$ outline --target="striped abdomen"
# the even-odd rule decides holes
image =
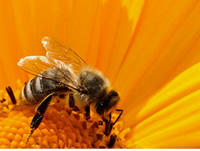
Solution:
[[[40,77],[35,77],[26,84],[25,85],[21,92],[20,98],[23,103],[26,104],[37,104],[43,100],[46,96],[53,92],[67,92],[69,89],[65,86],[64,85],[52,80],[47,79]],[[52,73],[52,69],[48,69],[41,74],[43,75],[47,75],[44,77],[47,77],[51,79],[62,78],[57,76],[59,76],[59,74],[56,74],[60,71],[55,72],[54,70],[55,70],[54,68]]]

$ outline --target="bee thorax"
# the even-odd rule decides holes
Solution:
[[[87,90],[87,94],[90,100],[92,101],[97,100],[101,98],[106,94],[107,86],[106,82],[104,81],[103,77],[102,77],[99,75],[93,72],[87,71],[85,71],[80,74],[80,82],[83,87]]]

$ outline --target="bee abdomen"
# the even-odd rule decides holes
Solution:
[[[58,82],[58,81],[63,78],[63,74],[56,68],[51,68],[46,70],[41,73],[42,77],[38,76],[37,76],[31,80],[26,84],[25,85],[21,92],[21,96],[20,96],[22,103],[27,104],[37,104],[43,100],[46,96],[53,92],[57,92],[57,93],[65,91],[63,92],[65,92],[69,91],[68,87],[65,87],[67,86]]]
[[[65,86],[55,81],[47,79],[40,77],[35,77],[26,84],[23,89],[22,89],[20,98],[23,104],[37,104],[43,100],[46,96],[53,92],[66,92],[70,90]]]
[[[35,77],[26,84],[25,85],[21,92],[21,96],[20,97],[23,103],[26,104],[37,104],[42,98],[43,100],[43,96],[44,98],[46,94],[45,95],[43,91],[42,78],[40,77]]]

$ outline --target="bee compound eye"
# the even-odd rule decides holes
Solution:
[[[110,97],[116,97],[120,95],[115,91],[115,90],[111,90],[109,94]]]
[[[103,115],[105,111],[105,105],[103,101],[101,101],[97,103],[96,106],[96,111],[99,115]]]

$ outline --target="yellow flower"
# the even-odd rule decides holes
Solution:
[[[54,37],[68,45],[80,55],[87,63],[101,71],[109,78],[113,87],[121,94],[121,100],[118,107],[123,109],[124,113],[111,132],[117,134],[117,140],[113,147],[138,148],[194,148],[200,147],[199,143],[200,133],[199,129],[200,117],[199,103],[200,97],[200,23],[199,19],[200,15],[200,1],[196,0],[169,0],[165,1],[155,0],[98,0],[94,1],[84,0],[80,1],[66,0],[55,1],[57,0],[36,1],[28,0],[9,1],[3,0],[0,6],[0,41],[1,51],[0,60],[1,68],[0,87],[2,90],[0,93],[1,99],[5,98],[0,105],[0,147],[3,148],[74,148],[78,148],[105,147],[110,138],[99,134],[103,133],[103,127],[95,128],[95,115],[92,117],[94,122],[90,123],[85,122],[81,114],[71,113],[63,108],[62,102],[58,103],[53,102],[45,114],[45,118],[38,128],[33,134],[28,143],[24,142],[30,131],[29,125],[34,114],[34,107],[30,107],[12,104],[4,89],[9,85],[13,87],[16,96],[18,97],[24,82],[29,80],[29,76],[17,66],[18,59],[30,55],[46,55],[41,43],[42,36],[49,36]]]

